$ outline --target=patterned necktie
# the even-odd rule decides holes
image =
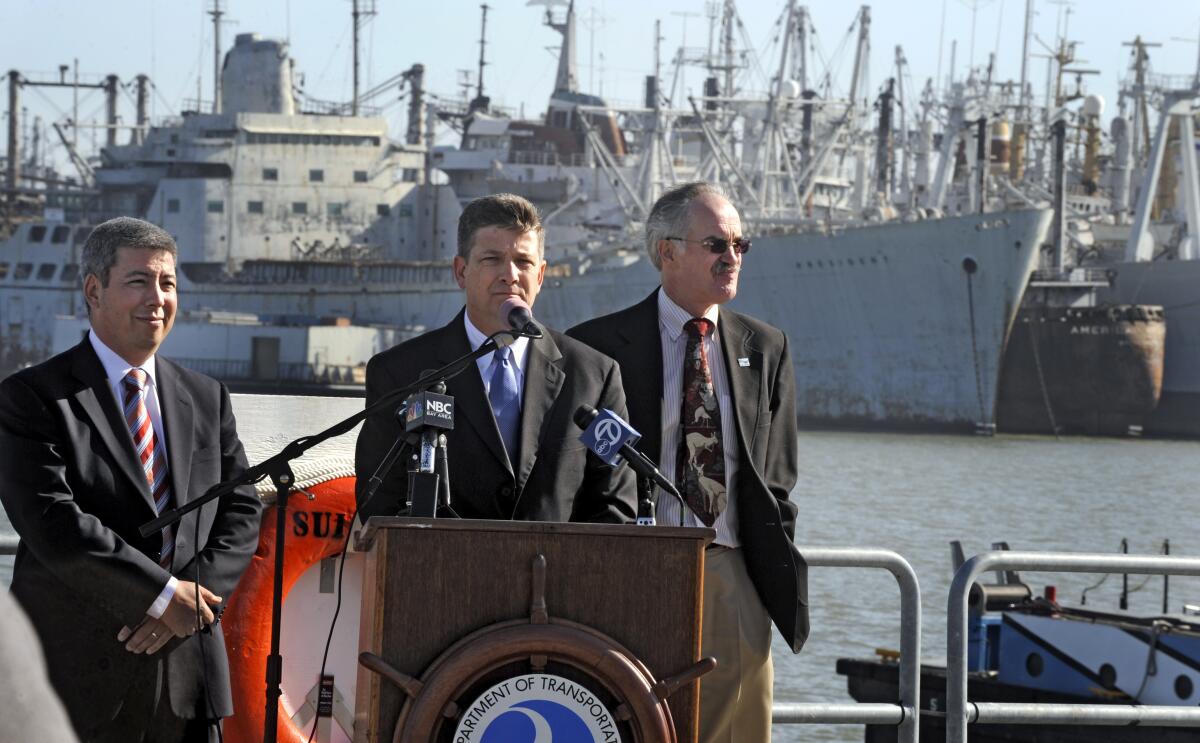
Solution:
[[[725,469],[720,412],[703,340],[715,327],[710,320],[695,317],[684,325],[688,335],[683,367],[683,385],[682,408],[680,423],[681,435],[676,467],[678,486],[688,506],[705,525],[711,527],[720,513],[725,509],[727,499]]]
[[[157,438],[145,401],[148,374],[142,368],[133,368],[124,379],[124,415],[154,500],[157,512],[160,516],[169,506],[171,493],[166,453],[163,445]],[[162,531],[162,549],[159,562],[162,567],[170,569],[174,548],[173,530],[169,527]]]
[[[515,368],[511,356],[511,348],[505,347],[494,352],[493,357],[488,397],[510,462],[515,468],[518,439],[518,428],[520,417],[520,401]]]

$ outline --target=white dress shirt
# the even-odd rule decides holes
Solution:
[[[516,377],[519,403],[523,406],[524,378],[524,369],[526,365],[530,338],[520,337],[509,347]],[[491,352],[477,359],[476,363],[483,382],[485,397],[490,394],[491,366],[495,352]],[[477,350],[489,337],[473,325],[468,314],[464,312],[465,326],[469,344],[472,351]]]
[[[693,317],[668,297],[664,289],[658,291],[658,312],[663,361],[663,384],[660,468],[666,478],[677,483],[676,462],[681,436],[680,418],[682,410],[683,363],[688,339],[684,326]],[[737,448],[735,416],[720,339],[719,309],[715,306],[703,316],[714,323],[714,330],[702,340],[720,411],[727,497],[726,509],[715,519],[713,527],[716,531],[715,544],[738,548],[736,500]],[[672,496],[659,494],[656,515],[657,524],[665,526],[677,526],[680,522],[680,505]],[[704,526],[703,522],[686,508],[683,523],[688,526]]]
[[[127,362],[100,340],[94,331],[89,330],[89,340],[102,365],[119,410],[124,410],[124,379],[134,367]],[[139,367],[148,375],[145,402],[157,440],[163,443],[163,450],[167,451],[168,442],[164,431],[156,381],[155,357],[151,357]],[[148,615],[156,619],[161,617],[174,594],[178,580],[172,575],[163,589],[147,611]]]

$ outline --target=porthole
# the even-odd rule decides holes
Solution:
[[[1189,676],[1181,674],[1176,677],[1174,684],[1174,690],[1177,696],[1181,700],[1187,700],[1192,696],[1194,689],[1193,681]]]
[[[1039,677],[1044,672],[1044,660],[1040,654],[1036,652],[1030,652],[1026,658],[1025,665],[1028,675],[1033,678]]]

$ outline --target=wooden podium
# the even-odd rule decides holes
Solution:
[[[693,742],[696,738],[699,676],[712,668],[712,660],[700,660],[701,589],[705,546],[713,537],[712,530],[691,528],[376,517],[369,521],[358,543],[367,556],[363,582],[359,675],[355,714],[356,741],[477,741],[505,737],[501,729],[542,731],[557,718],[575,725],[557,706],[570,705],[600,740]],[[542,688],[541,698],[525,699],[518,692]]]

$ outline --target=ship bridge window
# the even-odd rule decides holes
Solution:
[[[70,227],[65,225],[57,225],[54,229],[51,236],[51,242],[55,244],[65,243],[70,234]]]
[[[323,169],[309,169],[309,178],[310,182],[324,182],[324,173]]]
[[[167,213],[179,213],[180,209],[180,199],[167,199],[166,209]]]
[[[375,136],[317,134],[285,133],[272,132],[264,133],[251,133],[247,134],[246,141],[251,144],[287,144],[310,145],[359,146],[379,146],[381,139]]]
[[[224,209],[224,202],[220,200],[209,200],[206,209],[208,213],[217,214],[223,213]]]
[[[261,201],[249,201],[247,204],[247,211],[251,214],[264,214],[264,203]]]
[[[57,265],[50,263],[44,263],[39,266],[38,270],[37,279],[41,281],[46,281],[53,278],[57,271]]]
[[[33,263],[17,263],[13,275],[14,280],[23,280],[28,279],[32,272]]]
[[[354,170],[353,173],[353,179],[355,183],[364,183],[368,182],[368,175],[367,171],[363,170]]]
[[[72,282],[77,279],[79,272],[79,268],[78,264],[73,263],[69,263],[64,265],[59,279],[64,282]]]
[[[42,242],[45,236],[47,229],[45,225],[35,225],[30,228],[29,235],[29,241],[32,242],[38,243]]]
[[[291,208],[293,214],[304,215],[308,213],[308,206],[306,202],[293,202]]]
[[[388,204],[377,204],[376,212],[378,216],[383,216],[385,217],[390,215],[390,208]]]
[[[9,271],[9,263],[5,262],[0,262],[0,280],[7,278]]]
[[[267,181],[278,181],[279,178],[278,169],[274,168],[264,168],[262,172],[262,180]]]

